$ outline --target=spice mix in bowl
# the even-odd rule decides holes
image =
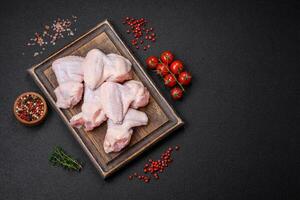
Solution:
[[[18,121],[25,125],[32,126],[36,125],[42,122],[44,119],[47,113],[47,105],[45,100],[40,94],[33,92],[26,92],[17,97],[17,98],[14,103],[13,110],[14,114]]]

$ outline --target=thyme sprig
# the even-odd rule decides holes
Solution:
[[[82,164],[78,161],[73,158],[69,155],[66,154],[64,150],[60,147],[55,147],[52,153],[49,158],[50,163],[54,166],[60,166],[68,170],[80,171],[82,168]]]

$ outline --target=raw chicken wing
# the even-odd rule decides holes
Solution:
[[[122,124],[115,124],[112,120],[108,119],[108,127],[103,146],[106,153],[115,152],[122,150],[125,146],[129,144],[133,131],[132,127],[135,127],[145,125],[148,123],[148,119],[147,115],[143,112],[133,109],[130,108],[126,114]]]
[[[83,71],[81,67],[81,63],[83,62],[84,58],[77,56],[65,56],[67,57],[60,58],[54,61],[52,65],[52,68],[56,76],[59,86],[54,90],[57,100],[56,104],[58,107],[66,109],[72,107],[78,103],[81,99],[83,91],[83,83],[82,85],[83,77]]]
[[[63,109],[69,108],[77,104],[81,99],[83,91],[83,84],[79,82],[69,81],[59,85],[54,91],[55,94],[57,99],[56,104],[59,108],[65,108]]]
[[[145,88],[141,82],[131,80],[127,82],[123,85],[117,83],[111,82],[107,82],[103,83],[100,87],[95,90],[91,90],[88,86],[85,87],[84,101],[82,107],[82,112],[74,116],[70,121],[71,125],[76,127],[80,127],[84,124],[85,130],[91,130],[103,123],[108,118],[116,124],[122,124],[124,117],[127,112],[129,107],[137,108],[142,107],[148,104],[149,100],[149,91]]]
[[[127,59],[122,56],[115,54],[108,54],[107,57],[109,58],[108,61],[105,66],[105,70],[108,71],[108,75],[107,81],[122,83],[127,80],[128,80],[132,79],[131,62]]]
[[[95,89],[101,85],[105,80],[103,80],[104,72],[104,64],[107,57],[103,52],[97,49],[93,49],[88,52],[82,64],[82,66],[84,77],[84,81],[87,87],[88,86],[91,90]]]
[[[104,81],[123,82],[132,78],[131,65],[130,61],[123,57],[119,55],[113,54],[106,55],[101,51],[97,49],[93,49],[88,52],[82,64],[82,66],[84,77],[84,81],[87,86],[91,89],[95,89],[99,87]]]
[[[127,82],[123,85],[117,83],[111,82],[106,82],[102,84],[101,89],[101,98],[104,111],[107,117],[117,124],[121,124],[125,115],[127,111],[130,106],[136,109],[147,105],[149,101],[149,91],[145,88],[141,82],[132,80]]]
[[[84,126],[86,131],[89,131],[100,125],[105,121],[107,120],[105,114],[102,109],[100,88],[99,88],[95,90],[91,90],[87,87],[85,87],[84,101],[82,107],[82,112],[76,115],[71,118],[70,123],[73,126],[78,128],[82,126]]]
[[[57,59],[53,62],[52,67],[53,70],[56,76],[57,80],[59,84],[70,81],[82,82],[83,80],[83,71],[81,67],[81,63],[83,62],[84,58],[77,56],[68,56]]]

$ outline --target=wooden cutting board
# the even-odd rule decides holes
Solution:
[[[143,68],[126,46],[117,34],[109,22],[106,20],[94,28],[42,62],[28,70],[30,74],[46,96],[48,100],[63,120],[89,157],[102,176],[106,177],[110,175],[122,166],[145,150],[172,131],[181,126],[183,122],[173,109],[164,98],[158,90]],[[142,82],[147,87],[151,94],[149,103],[146,107],[139,109],[147,114],[149,121],[148,125],[135,128],[130,144],[120,152],[107,154],[103,150],[103,142],[107,127],[105,123],[92,131],[85,131],[81,129],[74,128],[69,125],[70,118],[81,111],[81,103],[71,109],[60,109],[55,105],[56,99],[54,90],[58,85],[55,75],[51,68],[53,61],[61,57],[69,55],[86,56],[87,52],[96,47],[105,53],[114,53],[122,55],[131,61],[134,74],[134,79]]]

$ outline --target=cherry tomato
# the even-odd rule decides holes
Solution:
[[[178,82],[183,85],[189,85],[191,81],[192,77],[190,73],[185,71],[183,72],[181,72],[178,77]]]
[[[183,94],[183,93],[182,89],[178,87],[174,87],[171,91],[171,95],[173,99],[178,100],[182,98]]]
[[[169,87],[172,87],[176,85],[176,81],[175,77],[171,74],[169,74],[165,76],[164,79],[164,84]]]
[[[183,69],[183,64],[180,60],[176,60],[172,62],[170,66],[170,69],[172,73],[176,74],[180,74],[180,73]]]
[[[168,65],[168,64],[172,62],[174,58],[173,54],[169,51],[165,51],[161,54],[160,58],[162,62]]]
[[[158,64],[156,69],[158,74],[162,76],[164,76],[168,74],[169,73],[168,66],[167,65],[163,63],[160,63]]]
[[[151,69],[156,69],[157,65],[159,62],[158,58],[154,56],[149,56],[146,60],[146,62],[147,66]]]

